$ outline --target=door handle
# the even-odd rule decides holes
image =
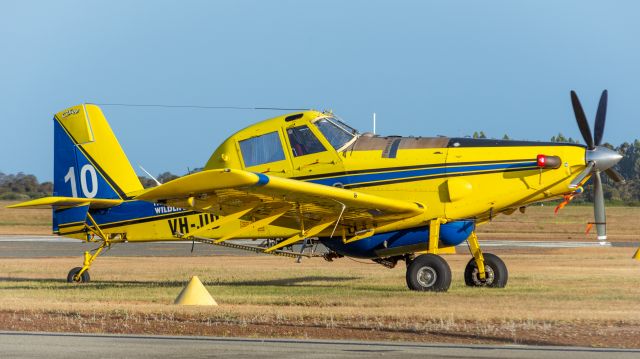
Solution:
[[[260,172],[264,174],[272,172],[277,173],[286,173],[284,169],[280,170],[272,170],[269,168],[265,169],[267,170]]]
[[[334,164],[336,163],[334,160],[326,162],[322,162],[318,160],[315,161],[304,165],[299,166],[297,169],[297,170],[301,170],[304,168],[309,167],[314,165],[323,164]]]

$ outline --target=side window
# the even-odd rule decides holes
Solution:
[[[317,138],[309,128],[307,125],[287,129],[288,138],[291,145],[294,157],[306,155],[321,152],[326,150]]]
[[[280,161],[285,159],[282,145],[278,133],[274,131],[263,135],[243,140],[239,142],[244,162],[246,167],[250,167],[266,163]]]

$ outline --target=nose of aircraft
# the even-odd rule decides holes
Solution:
[[[622,156],[614,151],[602,146],[603,134],[606,116],[608,93],[605,89],[601,96],[596,115],[595,124],[595,135],[591,137],[591,131],[582,107],[576,93],[571,90],[571,99],[578,126],[587,146],[585,162],[586,167],[579,175],[574,178],[569,187],[574,188],[580,185],[586,176],[593,174],[594,206],[594,217],[599,241],[606,242],[606,222],[604,198],[601,176],[602,171],[609,177],[616,182],[624,182],[624,178],[612,167],[621,160]]]
[[[597,146],[592,150],[586,150],[586,163],[593,162],[595,169],[599,171],[604,171],[612,167],[616,164],[622,159],[622,155],[621,155],[615,151],[603,146]]]

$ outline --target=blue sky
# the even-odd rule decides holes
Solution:
[[[439,135],[464,136],[481,129],[494,138],[506,133],[517,139],[546,140],[559,132],[579,138],[569,99],[569,89],[577,90],[591,122],[601,90],[608,88],[610,97],[605,140],[617,144],[639,138],[638,110],[640,71],[640,2],[628,1],[320,1],[4,1],[0,3],[0,171],[34,173],[40,180],[52,179],[52,115],[57,111],[82,102],[222,106],[274,106],[331,109],[355,127],[370,131],[372,111],[377,113],[379,135]],[[139,163],[154,174],[168,170],[182,175],[189,168],[202,166],[219,143],[235,131],[279,112],[115,107],[102,108],[135,168]]]

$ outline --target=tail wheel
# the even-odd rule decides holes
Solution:
[[[451,271],[449,265],[442,257],[432,254],[424,254],[413,259],[408,266],[406,274],[406,281],[409,289],[419,291],[447,291],[451,283]]]
[[[88,283],[90,280],[90,276],[88,270],[84,271],[81,276],[77,279],[75,278],[77,274],[81,271],[82,267],[75,267],[69,271],[67,278],[67,282],[70,283]]]
[[[479,277],[479,271],[475,259],[472,258],[468,263],[465,269],[464,276],[466,285],[474,287],[483,287],[502,288],[506,286],[508,279],[508,272],[505,263],[496,255],[489,253],[484,253],[483,255],[485,267],[485,279],[481,280]]]

